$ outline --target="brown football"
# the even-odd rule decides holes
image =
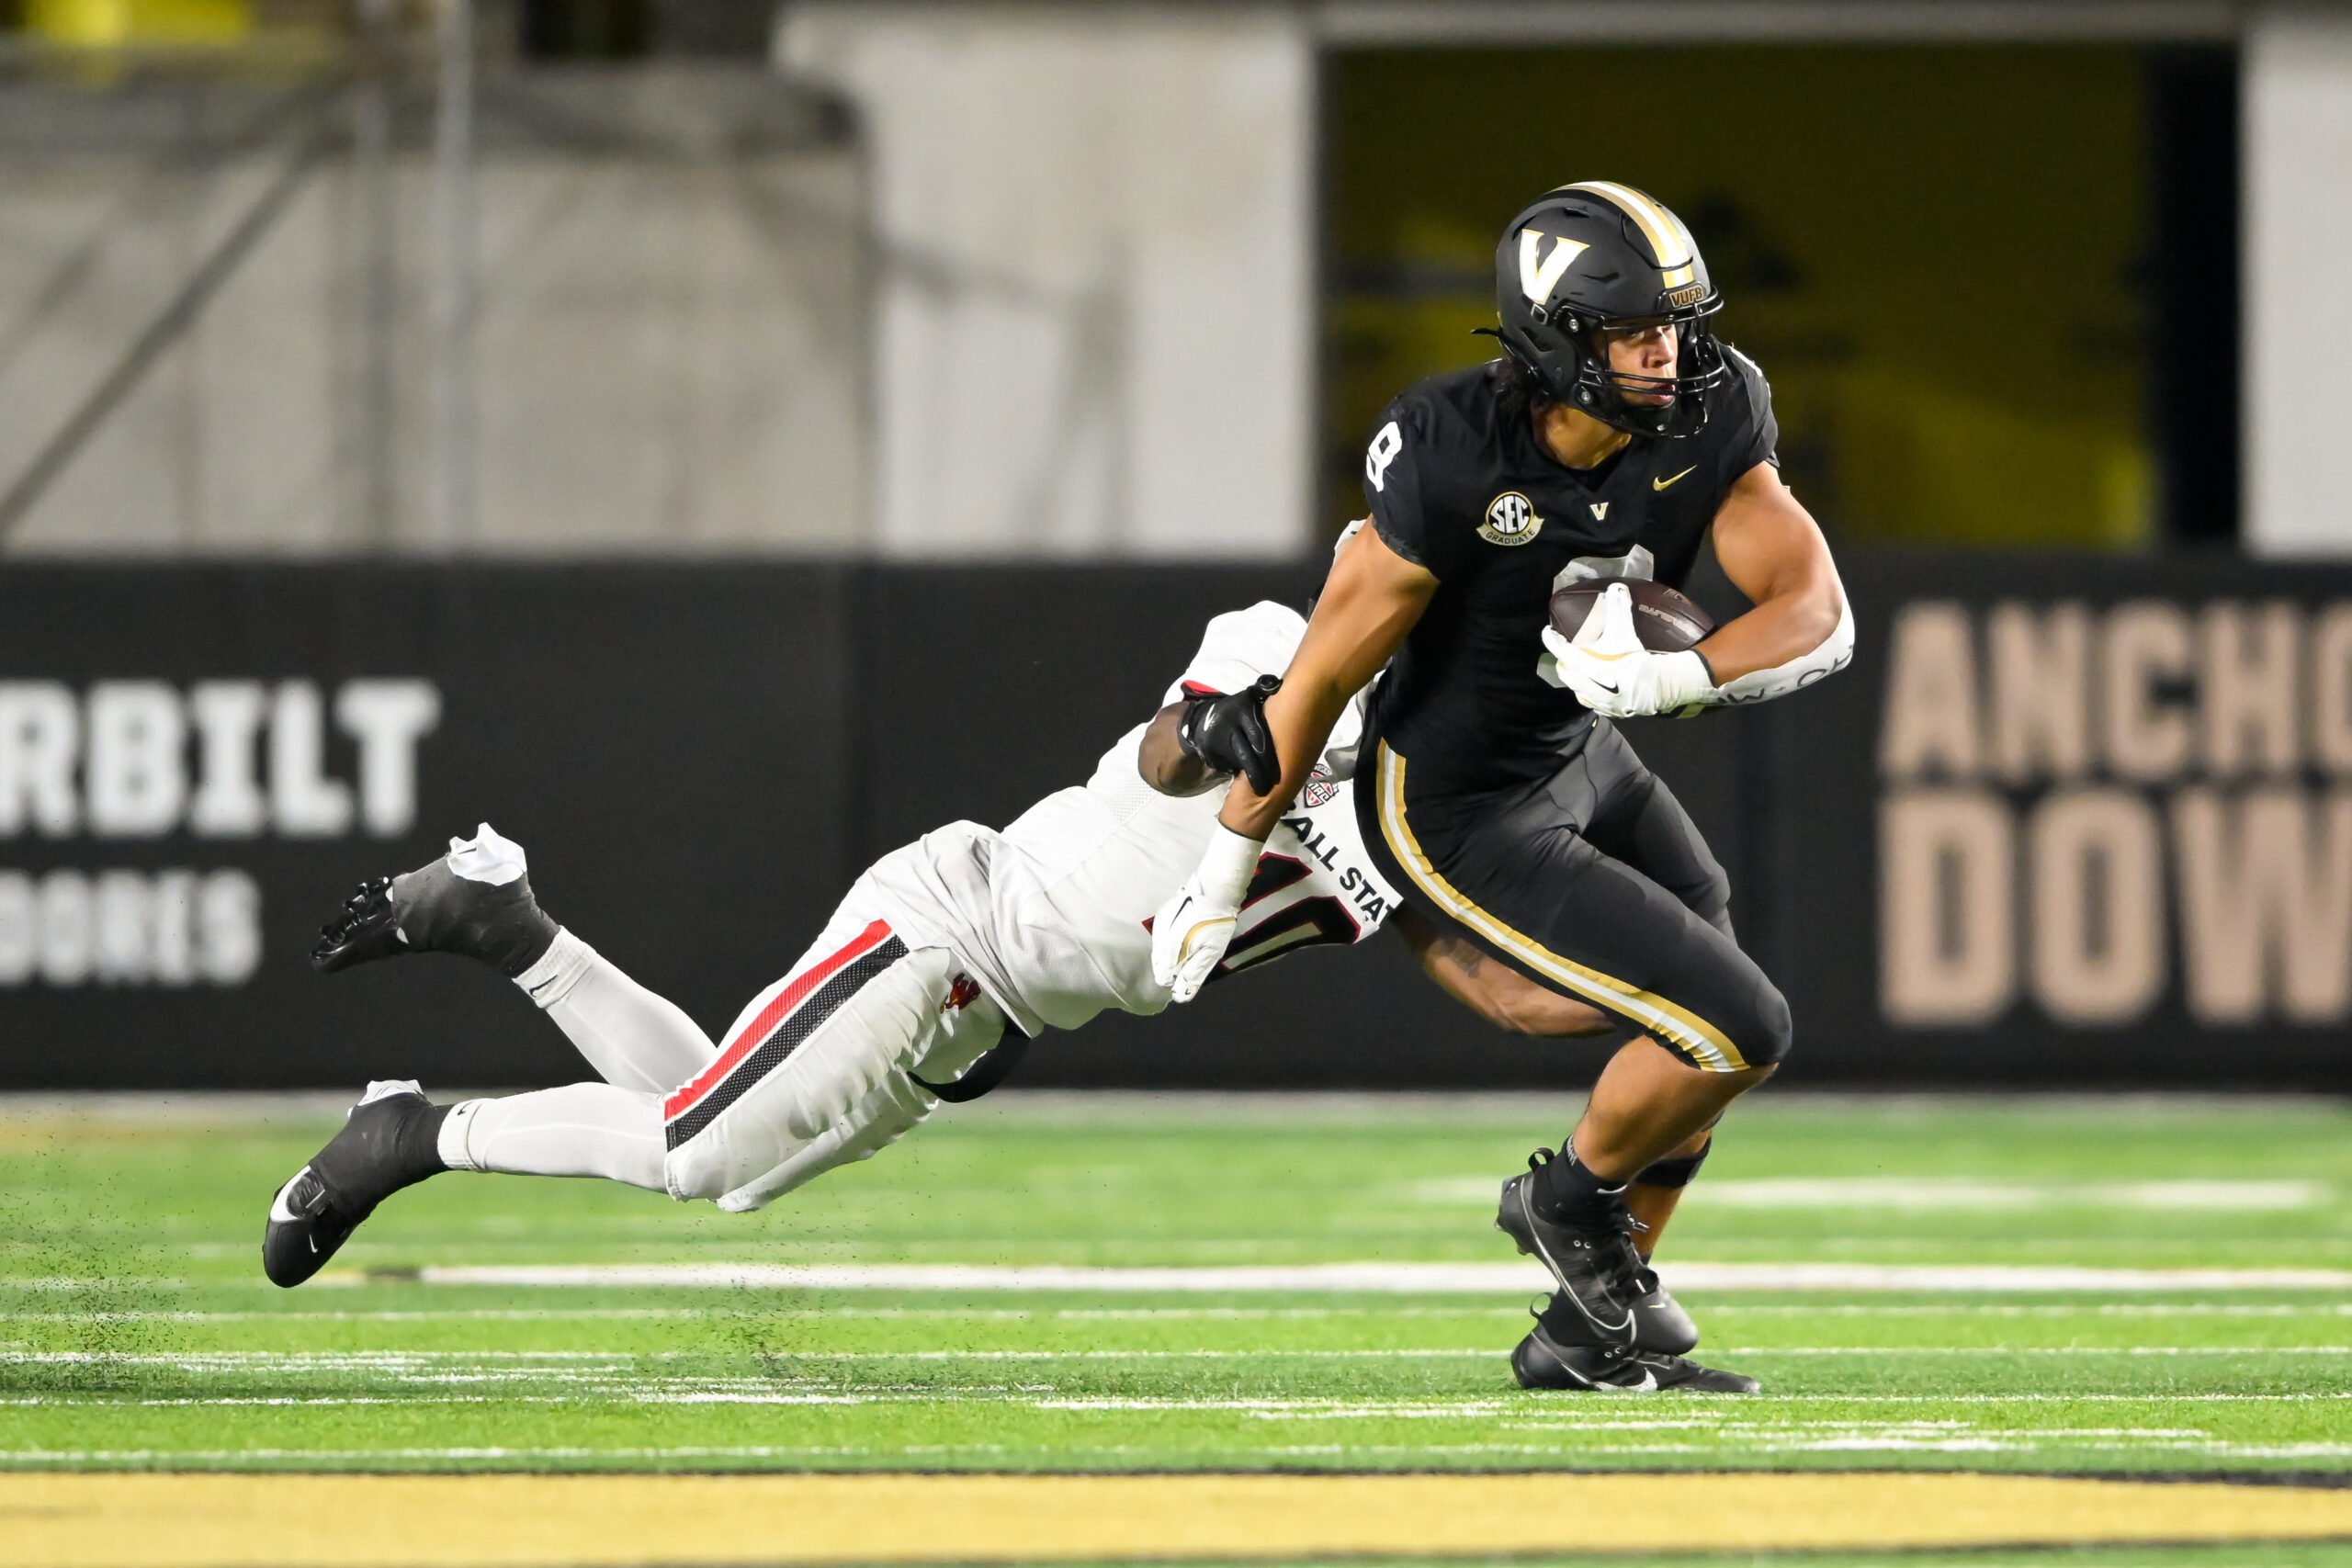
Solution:
[[[1554,592],[1549,603],[1550,623],[1565,637],[1575,637],[1594,608],[1602,591],[1616,581],[1623,581],[1632,594],[1634,623],[1644,647],[1651,651],[1670,652],[1690,649],[1712,633],[1715,625],[1704,610],[1682,593],[1652,581],[1628,580],[1589,580]]]

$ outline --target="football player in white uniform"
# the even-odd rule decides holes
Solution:
[[[957,821],[885,856],[857,881],[809,949],[714,1042],[676,1006],[647,990],[538,908],[521,849],[487,826],[421,870],[362,886],[312,954],[323,971],[420,951],[449,952],[492,964],[522,987],[564,1032],[602,1081],[436,1106],[411,1081],[372,1083],[339,1134],[277,1191],[265,1234],[265,1272],[282,1287],[307,1280],[390,1193],[447,1169],[608,1179],[738,1212],[755,1210],[838,1165],[869,1156],[921,1122],[941,1100],[972,1099],[1001,1078],[1027,1040],[1047,1027],[1074,1029],[1107,1008],[1150,1015],[1168,1006],[1170,990],[1153,978],[1150,921],[1163,896],[1201,860],[1233,771],[1263,767],[1262,685],[1287,666],[1306,626],[1295,610],[1265,603],[1216,618],[1160,713],[1111,747],[1086,784],[1051,795],[1001,831]],[[1306,945],[1361,942],[1385,921],[1396,900],[1365,855],[1349,788],[1362,705],[1340,722],[1301,795],[1267,841],[1218,973],[1240,971]]]

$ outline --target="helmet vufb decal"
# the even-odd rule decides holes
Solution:
[[[1574,259],[1590,246],[1583,243],[1563,237],[1555,239],[1549,255],[1539,260],[1540,243],[1548,236],[1532,228],[1521,230],[1519,239],[1519,265],[1521,289],[1531,305],[1544,306]]]
[[[1607,199],[1632,219],[1652,248],[1657,265],[1669,271],[1690,267],[1694,258],[1695,245],[1680,220],[1657,201],[1638,190],[1611,182],[1591,180],[1563,188],[1589,192]],[[1689,280],[1687,276],[1668,279],[1668,287]]]

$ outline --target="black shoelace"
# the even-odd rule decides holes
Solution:
[[[1631,1238],[1637,1224],[1628,1213],[1623,1216],[1626,1223],[1613,1234],[1595,1240],[1590,1249],[1602,1278],[1612,1293],[1630,1303],[1654,1289],[1655,1275],[1650,1276],[1651,1283],[1644,1283],[1645,1270]]]
[[[1657,1289],[1657,1277],[1643,1264],[1631,1238],[1650,1229],[1632,1213],[1621,1199],[1615,1199],[1597,1215],[1598,1225],[1561,1218],[1555,1211],[1548,1218],[1589,1238],[1588,1248],[1610,1291],[1631,1302]],[[1547,1146],[1534,1151],[1527,1161],[1532,1176],[1560,1156]]]

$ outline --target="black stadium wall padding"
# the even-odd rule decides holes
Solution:
[[[315,931],[361,878],[412,868],[484,818],[526,845],[547,908],[716,1033],[812,939],[855,874],[880,852],[957,817],[1000,826],[1046,792],[1083,779],[1105,747],[1153,711],[1210,614],[1268,596],[1304,605],[1317,574],[1300,568],[945,567],[607,563],[580,566],[11,566],[0,573],[0,1089],[353,1087],[371,1077],[419,1077],[433,1089],[568,1082],[584,1072],[557,1031],[506,981],[461,961],[428,956],[322,978],[306,962]],[[1791,1082],[2352,1088],[2352,570],[2267,568],[2213,558],[1850,555],[1843,562],[1861,635],[1855,666],[1815,690],[1762,708],[1629,725],[1635,746],[1690,808],[1732,875],[1741,934],[1789,995],[1798,1027]],[[1026,1086],[1566,1087],[1589,1079],[1607,1043],[1505,1037],[1442,998],[1387,936],[1357,949],[1306,952],[1149,1021],[1115,1015],[1039,1042],[1014,1080]],[[1737,611],[1719,581],[1696,592],[1719,617]]]

